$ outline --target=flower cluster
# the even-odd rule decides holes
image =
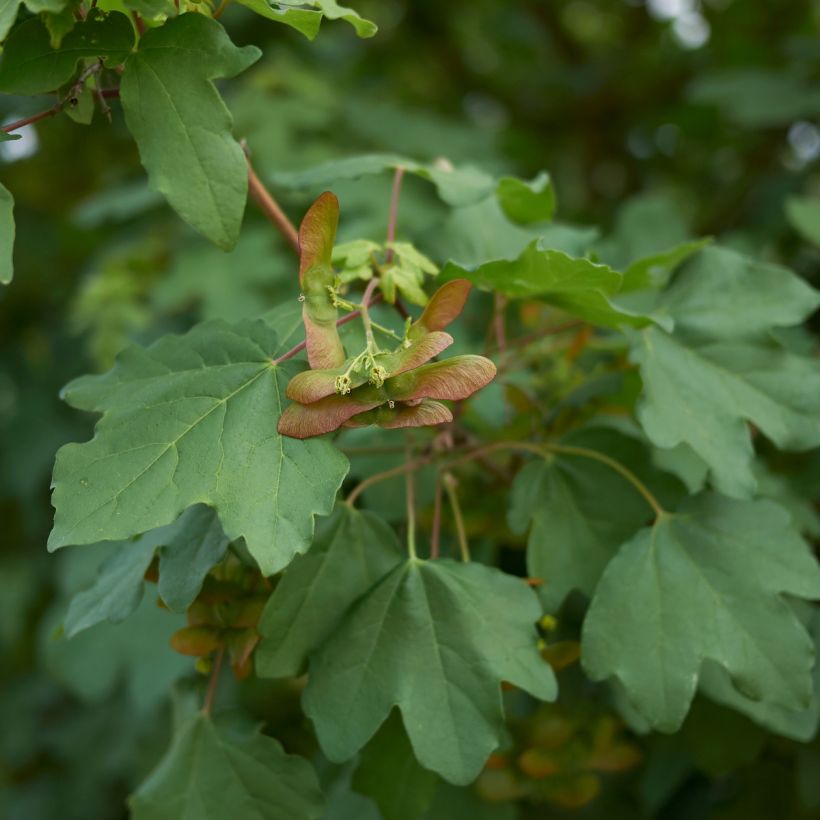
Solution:
[[[466,280],[453,280],[441,286],[431,298],[418,320],[407,326],[405,334],[393,351],[377,347],[369,331],[366,350],[347,359],[336,327],[337,306],[331,257],[338,218],[338,202],[333,194],[325,193],[313,205],[300,226],[300,283],[304,297],[303,310],[308,358],[311,368],[293,377],[285,393],[294,402],[283,412],[277,429],[284,435],[302,439],[325,434],[342,426],[355,427],[375,424],[385,428],[428,426],[453,421],[450,409],[439,400],[458,400],[466,398],[492,381],[497,370],[492,362],[479,355],[460,355],[444,361],[430,362],[455,341],[444,330],[462,311],[472,285]],[[366,318],[366,304],[361,308]]]

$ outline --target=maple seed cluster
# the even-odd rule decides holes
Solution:
[[[302,221],[299,232],[300,254],[300,281],[309,370],[297,374],[287,386],[286,395],[294,402],[282,414],[278,427],[280,434],[301,439],[325,434],[339,428],[377,425],[389,429],[435,425],[452,421],[452,412],[439,400],[458,400],[466,398],[492,381],[497,371],[492,361],[477,355],[463,355],[439,362],[430,362],[455,341],[444,329],[462,312],[472,285],[465,279],[449,281],[435,292],[417,321],[406,324],[405,336],[394,350],[382,350],[375,342],[370,327],[367,303],[360,306],[367,335],[367,348],[353,357],[347,357],[338,332],[334,274],[331,258],[339,214],[338,199],[327,191],[314,202]]]

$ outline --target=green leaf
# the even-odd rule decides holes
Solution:
[[[96,11],[65,36],[59,49],[51,48],[49,32],[38,18],[33,18],[16,27],[6,41],[0,61],[0,91],[11,94],[29,95],[52,91],[67,83],[73,76],[81,59],[98,57],[104,58],[109,66],[114,66],[124,61],[134,45],[134,30],[126,15],[116,12],[106,15]]]
[[[383,820],[418,820],[431,803],[439,781],[436,774],[423,768],[417,761],[398,712],[394,710],[362,752],[361,759],[352,780],[352,786],[358,792],[371,798],[378,806]]]
[[[813,673],[814,691],[809,705],[804,710],[796,711],[777,705],[766,700],[754,700],[746,697],[733,686],[730,676],[720,667],[713,663],[704,664],[700,681],[700,690],[713,700],[746,715],[761,726],[779,735],[807,743],[815,737],[820,723],[820,664],[815,662]],[[816,656],[820,648],[820,621],[815,612],[809,626],[813,636]]]
[[[301,8],[282,8],[282,3],[271,3],[266,0],[237,0],[240,4],[245,6],[257,14],[270,20],[288,25],[303,34],[307,39],[312,41],[318,33],[322,18],[322,12],[314,10]]]
[[[537,653],[534,623],[542,614],[535,595],[521,580],[480,564],[459,564],[446,560],[423,562],[412,560],[398,565],[359,601],[312,659],[302,705],[314,723],[323,750],[332,761],[344,761],[360,750],[397,705],[419,763],[455,783],[468,783],[476,777],[489,755],[501,742],[505,723],[499,682],[505,680],[541,698],[551,700],[557,695],[554,674]]]
[[[536,589],[548,612],[557,610],[571,591],[578,590],[591,597],[604,569],[619,547],[651,519],[652,511],[634,487],[608,465],[579,455],[557,453],[544,460],[535,461],[524,467],[517,476],[511,492],[509,522],[514,531],[523,532],[531,525],[527,550],[528,575],[545,581]],[[625,465],[658,494],[663,502],[681,497],[682,486],[650,467],[651,453],[636,439],[605,427],[594,427],[579,431],[561,442],[595,450]]]
[[[640,365],[644,388],[637,415],[649,438],[660,447],[669,448],[685,442],[709,465],[715,486],[727,494],[742,497],[752,493],[756,486],[752,465],[754,450],[746,420],[751,421],[780,448],[801,450],[820,445],[820,374],[814,360],[794,355],[773,344],[764,342],[692,344],[653,328],[643,332],[632,352],[632,359]]]
[[[354,29],[359,37],[366,38],[372,37],[379,31],[375,23],[360,16],[355,10],[341,5],[335,0],[307,0],[307,4],[312,5],[320,9],[324,17],[330,20],[340,19],[350,24]]]
[[[295,676],[302,672],[308,656],[330,636],[349,607],[392,568],[400,560],[400,546],[393,529],[374,513],[357,511],[342,503],[335,513],[322,537],[314,544],[306,555],[296,558],[286,571],[266,605],[258,626],[262,639],[255,653],[256,670],[260,676],[269,677]]]
[[[198,594],[207,573],[223,558],[228,544],[213,510],[201,504],[190,508],[172,524],[145,533],[133,539],[109,545],[115,552],[104,562],[94,583],[71,600],[64,624],[65,635],[70,638],[79,632],[105,620],[115,624],[121,622],[135,611],[142,599],[144,587],[144,575],[158,549],[160,558],[159,594],[172,611],[185,612]]]
[[[292,361],[277,365],[271,360],[281,353],[275,332],[261,320],[232,326],[219,322],[204,323],[183,336],[166,336],[147,349],[132,347],[123,352],[107,375],[82,377],[68,385],[63,395],[74,407],[104,413],[91,442],[65,445],[58,454],[54,475],[55,522],[48,548],[118,539],[171,523],[188,506],[202,502],[215,508],[229,539],[243,538],[265,574],[277,572],[311,544],[314,514],[329,514],[348,465],[346,459],[327,441],[300,442],[277,435],[276,428],[283,404],[285,384],[300,366]]]
[[[621,292],[625,293],[646,288],[656,288],[665,286],[674,270],[685,261],[709,245],[711,241],[709,238],[682,243],[674,246],[665,251],[643,257],[631,263],[624,272],[624,277]]]
[[[84,701],[97,703],[109,697],[117,687],[124,684],[135,708],[142,713],[152,712],[167,696],[174,681],[190,670],[190,660],[173,651],[170,646],[171,635],[184,625],[184,618],[159,608],[154,601],[144,598],[135,612],[122,624],[99,623],[69,639],[53,636],[63,617],[59,607],[51,611],[41,623],[41,661],[51,677]]]
[[[65,4],[58,12],[50,11],[44,12],[41,17],[49,33],[51,46],[55,49],[59,49],[65,36],[74,28],[78,21],[75,15],[77,8],[79,5],[79,0],[74,0]]]
[[[21,0],[0,0],[0,42],[4,41],[8,33],[16,20]]]
[[[34,14],[49,13],[58,14],[64,10],[70,0],[23,0],[27,9]]]
[[[318,190],[330,187],[339,180],[354,179],[367,175],[381,173],[401,167],[410,173],[434,183],[441,200],[452,206],[462,206],[480,201],[493,192],[495,183],[493,178],[484,172],[469,166],[453,168],[447,164],[424,164],[401,156],[388,154],[369,154],[333,160],[302,171],[286,171],[273,174],[272,179],[275,185],[289,188]]]
[[[94,584],[74,597],[70,604],[64,623],[65,637],[70,638],[85,629],[107,620],[112,623],[120,623],[135,611],[142,599],[144,587],[144,575],[153,558],[156,543],[152,538],[141,537],[131,543],[122,543],[119,548],[102,566]]]
[[[640,194],[628,200],[618,211],[612,232],[596,244],[595,253],[603,261],[619,270],[625,270],[631,265],[641,260],[666,253],[677,246],[687,243],[691,238],[684,218],[676,201],[661,193]]]
[[[259,59],[261,53],[255,46],[235,47],[220,24],[197,13],[188,13],[170,20],[141,38],[138,52],[129,58],[122,76],[120,91],[126,122],[137,143],[152,188],[161,192],[186,222],[224,249],[230,249],[237,242],[247,195],[247,168],[244,153],[231,134],[232,118],[213,84],[214,79],[234,77]]]
[[[728,249],[715,246],[702,251],[675,280],[663,296],[660,309],[673,318],[676,331],[685,331],[688,335],[716,340],[763,334],[776,327],[786,327],[803,322],[820,304],[820,293],[787,268],[778,265],[756,261]]]
[[[228,817],[251,818],[262,820],[317,820],[323,814],[324,802],[315,773],[311,765],[301,757],[286,754],[277,741],[260,733],[257,728],[249,728],[237,720],[229,722],[227,718],[212,720],[206,715],[200,714],[181,726],[165,755],[129,801],[134,820],[223,820]]]
[[[83,125],[87,125],[91,124],[95,110],[95,100],[90,86],[86,83],[73,98],[74,103],[70,102],[63,109],[67,116],[79,124]]]
[[[820,199],[813,197],[790,197],[786,202],[785,208],[788,221],[797,232],[806,240],[817,246],[820,246]]]
[[[807,316],[820,302],[817,292],[785,268],[752,261],[724,248],[708,248],[676,278],[656,309],[674,322],[675,332],[671,335],[658,328],[647,329],[633,341],[632,360],[640,365],[644,388],[637,415],[649,437],[657,446],[669,448],[685,442],[710,466],[716,487],[730,495],[745,496],[755,489],[752,467],[753,446],[746,421],[751,421],[781,449],[808,449],[820,443],[820,374],[813,359],[796,355],[763,337],[775,327],[793,325]]]
[[[496,195],[504,213],[513,222],[524,225],[539,222],[549,222],[553,217],[556,205],[556,198],[550,175],[542,171],[530,183],[513,177],[500,178],[496,191]]]
[[[802,538],[789,526],[789,514],[769,501],[740,502],[714,494],[704,494],[687,499],[675,515],[665,516],[624,545],[605,570],[585,620],[582,637],[583,665],[593,681],[615,676],[624,686],[631,702],[653,727],[666,731],[676,731],[688,711],[704,661],[711,660],[727,670],[735,686],[748,697],[797,710],[807,707],[812,695],[813,642],[784,595],[811,599],[820,596],[820,570]]]
[[[203,505],[197,505],[186,510],[176,522],[164,528],[164,533],[159,540],[159,572],[158,593],[170,609],[177,612],[185,612],[198,595],[208,572],[224,558],[230,541],[224,533],[214,510]]]
[[[618,307],[609,299],[620,290],[622,275],[605,265],[597,264],[587,259],[572,257],[562,251],[541,249],[536,239],[514,260],[494,260],[469,270],[449,261],[439,277],[445,281],[457,278],[465,278],[482,288],[517,298],[536,298],[558,307],[591,323],[608,327],[631,326],[642,327],[653,322],[651,318]]]
[[[10,192],[0,184],[0,284],[7,284],[13,279],[13,252],[15,236],[14,201]]]

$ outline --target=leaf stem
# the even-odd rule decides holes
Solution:
[[[368,283],[364,292],[361,304],[359,310],[364,328],[367,342],[367,347],[371,354],[377,352],[376,344],[373,334],[373,329],[369,313],[369,306],[375,289],[378,285],[379,280],[374,276]]]
[[[299,239],[297,230],[293,224],[261,181],[255,172],[247,156],[249,193],[265,215],[293,249],[298,256],[300,252]]]
[[[297,355],[306,348],[306,341],[304,340],[280,356],[272,361],[275,366]],[[336,327],[339,327],[352,321],[360,316],[360,310],[358,309],[342,317],[336,321]],[[378,294],[370,303],[374,304],[381,300]]]
[[[670,514],[660,503],[654,495],[638,477],[622,463],[596,450],[576,446],[556,444],[549,444],[545,446],[552,452],[573,455],[598,461],[616,472],[631,484],[641,495],[659,519]]]
[[[392,261],[394,253],[391,245],[395,240],[397,225],[399,201],[402,183],[406,169],[399,165],[395,170],[391,194],[390,208],[386,240],[387,249],[385,255],[385,263],[388,264]]]
[[[434,495],[434,505],[431,531],[430,552],[430,559],[437,559],[440,554],[440,537],[441,523],[442,501],[443,490],[441,473],[437,471]]]
[[[79,94],[86,80],[93,75],[98,75],[103,67],[102,59],[84,69],[65,97],[46,110],[3,126],[0,130],[6,133],[10,133],[26,126],[57,115]],[[115,97],[119,95],[119,89],[110,89],[99,92],[101,98]]]
[[[470,561],[470,554],[462,512],[457,491],[457,481],[453,475],[449,472],[443,473],[443,482],[453,514],[457,533],[459,548],[462,560],[465,564]]]
[[[408,553],[411,560],[417,560],[417,555],[415,537],[415,526],[416,522],[415,511],[415,472],[409,469],[406,473],[406,493],[407,515],[407,543]],[[405,438],[406,444],[405,452],[407,460],[410,461],[412,454],[412,440],[408,431]]]
[[[345,500],[346,504],[353,508],[356,501],[361,494],[370,487],[387,479],[401,475],[407,472],[414,471],[431,463],[434,457],[429,455],[417,458],[381,472],[373,474],[356,485]]]
[[[225,653],[225,647],[223,646],[218,650],[214,660],[202,710],[205,715],[210,715],[211,712]]]
[[[543,458],[550,453],[561,453],[595,460],[609,467],[618,473],[637,490],[654,512],[658,519],[670,514],[641,480],[622,463],[598,451],[586,448],[547,442],[543,443],[501,441],[473,449],[442,465],[442,471],[449,471],[461,464],[479,459],[494,452],[509,450],[515,450],[534,454]],[[435,461],[434,454],[421,457],[368,477],[355,487],[346,500],[351,507],[364,490],[382,481],[409,471],[414,471]]]

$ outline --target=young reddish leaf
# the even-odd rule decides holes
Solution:
[[[171,645],[174,650],[182,654],[197,657],[206,655],[223,646],[222,631],[216,627],[202,626],[190,626],[178,630],[171,638]]]
[[[382,390],[369,385],[357,389],[347,395],[332,395],[307,405],[296,403],[292,404],[282,413],[278,426],[278,432],[284,435],[300,439],[318,436],[338,429],[343,423],[356,414],[372,409],[388,401]]]
[[[462,355],[446,361],[427,365],[389,379],[380,388],[370,385],[359,387],[347,395],[332,395],[306,405],[294,403],[283,412],[277,430],[284,435],[302,439],[320,435],[336,430],[355,415],[366,412],[389,402],[418,402],[424,398],[457,400],[466,398],[489,383],[496,374],[495,365],[486,358],[475,355]],[[438,410],[436,423],[446,420]],[[405,422],[394,426],[415,426]]]
[[[349,372],[349,388],[354,389],[368,383],[369,373],[365,367],[357,371],[350,370],[353,360],[349,359],[342,367],[330,369],[304,371],[296,375],[288,384],[285,394],[292,400],[305,404],[309,404],[336,393],[337,378]],[[409,346],[390,353],[376,354],[375,358],[376,364],[384,370],[387,378],[400,374],[424,364],[451,345],[454,341],[449,334],[442,332],[432,332],[418,339]]]
[[[457,400],[465,399],[488,384],[496,374],[496,367],[489,359],[476,355],[461,355],[445,361],[426,365],[389,381],[384,384],[389,398],[395,401],[408,401],[425,398]]]
[[[392,429],[427,426],[451,422],[454,418],[449,408],[445,405],[433,400],[422,400],[418,405],[397,404],[393,409],[386,405],[382,405],[370,411],[353,416],[344,426],[351,427],[363,427],[371,425],[377,425],[386,429]]]
[[[463,310],[473,284],[465,279],[455,279],[441,286],[433,295],[424,310],[420,318],[411,326],[408,337],[412,339],[418,338],[429,332],[442,330],[458,317]]]
[[[312,369],[334,368],[341,366],[345,360],[345,353],[336,327],[337,311],[330,297],[329,288],[333,284],[334,276],[331,259],[339,215],[339,202],[331,192],[325,192],[314,202],[301,223],[299,233],[300,257],[300,285],[304,299],[303,314],[308,359]]]

